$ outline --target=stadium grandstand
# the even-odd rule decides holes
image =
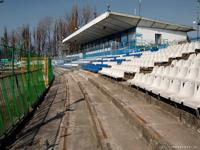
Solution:
[[[192,27],[161,21],[115,12],[107,11],[70,35],[63,40],[64,44],[75,43],[79,45],[78,53],[79,57],[75,60],[60,66],[69,68],[70,64],[76,64],[76,68],[81,69],[75,72],[76,79],[79,83],[86,79],[95,87],[105,94],[122,112],[132,124],[136,124],[144,133],[142,133],[146,140],[153,145],[153,149],[175,149],[182,148],[189,145],[190,148],[199,148],[196,140],[200,138],[199,131],[200,121],[199,122],[200,101],[200,41],[188,41],[188,37],[187,33],[194,30]],[[85,82],[85,89],[90,89],[87,93],[92,95],[95,91],[87,87]],[[148,101],[148,108],[141,102],[143,100]],[[95,106],[95,102],[87,102]],[[179,119],[174,122],[173,117]],[[124,91],[128,89],[129,95]],[[168,113],[173,116],[172,118],[167,115]],[[78,79],[78,74],[83,79]],[[191,127],[195,130],[190,132]],[[135,102],[130,102],[133,98]],[[134,96],[130,96],[131,92]],[[67,57],[74,57],[72,55]],[[191,133],[195,135],[195,138]],[[164,114],[161,109],[165,112]]]
[[[192,27],[154,20],[142,17],[107,11],[78,30],[63,40],[63,43],[75,42],[80,45],[80,50],[83,53],[75,56],[82,59],[74,63],[85,62],[79,64],[82,69],[97,73],[101,75],[109,77],[116,80],[125,81],[130,85],[155,94],[179,104],[183,104],[196,110],[197,115],[200,117],[198,108],[200,107],[200,90],[199,86],[200,80],[200,53],[198,53],[200,49],[200,41],[187,42],[187,32],[194,31]]]

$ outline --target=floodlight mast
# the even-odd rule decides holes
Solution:
[[[111,4],[107,4],[107,12],[111,12],[110,5]]]
[[[139,0],[139,10],[138,8],[139,12],[139,16],[141,16],[141,10],[142,4],[142,0]]]
[[[200,0],[197,0],[198,5],[197,3],[197,10],[198,8],[197,13],[196,25],[197,29],[197,42],[200,38],[199,37],[199,33],[200,19],[200,11],[199,13],[200,7]]]

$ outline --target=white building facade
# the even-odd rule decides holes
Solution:
[[[137,27],[136,29],[136,33],[141,34],[141,35],[142,36],[137,39],[141,39],[148,42],[149,43],[158,43],[166,41],[167,42],[182,41],[186,41],[187,39],[187,32],[175,31],[163,29],[155,28],[141,27]]]

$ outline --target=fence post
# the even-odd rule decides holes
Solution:
[[[27,62],[27,66],[28,80],[28,93],[31,95],[29,96],[31,105],[32,105],[32,100],[31,87],[30,74],[30,50],[26,51],[28,52]]]
[[[48,57],[45,57],[45,83],[46,87],[48,84],[48,80],[49,72],[48,67],[49,69],[48,64]]]
[[[12,49],[12,74],[14,77],[14,47],[10,49]]]
[[[11,110],[10,101],[8,95],[8,93],[6,93],[10,91],[7,91],[6,84],[5,86],[4,79],[2,79],[1,83],[2,85],[4,97],[6,103],[6,107],[9,117],[9,119],[12,125],[14,124],[13,118]]]

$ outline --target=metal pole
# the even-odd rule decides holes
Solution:
[[[139,0],[139,16],[141,16],[141,4],[142,0]]]
[[[197,0],[197,4],[198,2],[197,7],[198,8],[197,15],[197,23],[196,21],[197,27],[197,42],[199,39],[199,31],[200,21],[200,17],[199,19],[200,15],[200,11],[199,13],[200,5],[200,0]]]
[[[197,22],[197,42],[199,39],[199,26]]]
[[[12,74],[14,77],[14,46],[12,49]]]
[[[28,53],[27,56],[27,65],[28,79],[28,93],[30,93],[29,97],[30,95],[31,99],[30,97],[30,103],[32,106],[32,96],[31,87],[30,74],[30,49],[28,49],[27,52]]]

